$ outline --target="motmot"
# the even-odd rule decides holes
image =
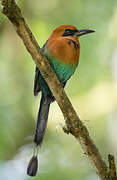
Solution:
[[[42,51],[47,58],[49,62],[56,74],[64,89],[66,83],[74,73],[78,65],[80,53],[80,48],[79,37],[86,34],[95,32],[93,30],[85,29],[78,30],[75,26],[71,25],[61,25],[54,30],[42,48]],[[50,90],[48,86],[40,72],[38,68],[36,67],[34,83],[34,97],[35,95],[36,97],[41,90],[41,98],[40,105],[37,117],[37,123],[35,133],[34,141],[37,145],[41,145],[45,132],[46,129],[48,116],[50,105],[55,99]]]
[[[71,25],[61,25],[54,30],[44,45],[41,49],[43,53],[46,57],[57,76],[63,87],[64,88],[67,82],[74,73],[77,67],[79,62],[80,50],[80,45],[79,38],[83,35],[91,33],[95,32],[93,31],[95,30],[84,29],[78,30],[75,26]],[[46,82],[41,74],[41,73],[37,66],[35,71],[34,86],[34,96],[37,96],[40,91],[41,93],[41,97],[39,109],[37,117],[36,129],[35,130],[34,141],[36,145],[36,147],[40,147],[42,143],[44,137],[47,124],[48,117],[50,105],[55,99],[51,91]],[[30,176],[35,176],[37,172],[38,166],[38,162],[37,155],[34,154],[34,155],[30,161],[27,170],[27,174]]]

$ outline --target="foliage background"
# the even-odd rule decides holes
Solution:
[[[19,0],[18,3],[31,29],[39,43],[40,47],[43,45],[54,28],[62,24],[72,24],[79,28],[88,28],[96,30],[95,34],[85,36],[80,39],[81,47],[80,63],[76,73],[67,84],[66,91],[74,107],[88,128],[91,135],[106,161],[107,161],[107,154],[111,152],[117,157],[117,72],[117,0],[74,0],[70,1],[56,0],[34,0]],[[16,34],[12,26],[4,16],[0,13],[0,179],[5,180],[27,180],[32,179],[26,175],[26,167],[30,158],[33,153],[33,136],[36,116],[40,97],[34,98],[33,95],[33,82],[35,65],[24,47],[24,45]],[[90,164],[88,158],[84,155],[80,146],[72,136],[64,134],[61,128],[55,128],[65,123],[57,104],[53,103],[51,107],[47,131],[42,147],[39,153],[39,162],[40,166],[38,176],[32,178],[35,180],[39,179],[43,180],[46,179],[57,180],[61,179],[74,180],[78,179],[83,180],[98,180],[99,178]]]

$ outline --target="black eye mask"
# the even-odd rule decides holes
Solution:
[[[62,36],[73,36],[75,33],[76,32],[79,30],[66,29]]]

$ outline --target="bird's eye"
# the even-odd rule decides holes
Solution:
[[[65,32],[71,32],[73,30],[69,29],[65,29]]]
[[[65,29],[65,30],[62,36],[69,36],[74,34],[74,30],[70,29]]]

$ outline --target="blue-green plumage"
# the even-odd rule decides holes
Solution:
[[[47,50],[45,51],[46,46],[44,44],[44,47],[42,49],[43,52],[49,61],[50,64],[56,73],[57,76],[61,83],[64,85],[67,81],[72,76],[76,69],[77,65],[76,64],[72,65],[74,64],[66,64],[60,60],[54,58],[54,60],[51,56],[47,51]],[[36,94],[40,91],[43,91],[41,92],[45,95],[44,96],[50,95],[51,93],[51,92],[47,84],[42,76],[39,71],[37,67],[36,69],[36,73],[35,77],[37,76],[38,80],[36,78],[35,82],[36,80],[36,85],[34,86],[39,86],[39,88],[38,92],[34,90],[35,93],[33,94],[37,93]],[[38,73],[39,75],[38,77],[37,75]]]

